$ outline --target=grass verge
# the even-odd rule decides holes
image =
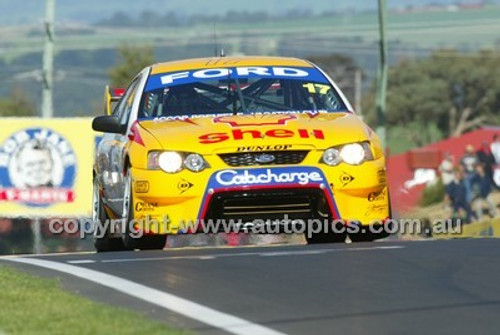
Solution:
[[[184,331],[171,328],[157,321],[153,321],[138,313],[92,301],[77,295],[62,290],[57,280],[35,277],[5,266],[0,266],[0,334],[136,334],[146,333],[151,334],[189,334]]]

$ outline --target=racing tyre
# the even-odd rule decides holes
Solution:
[[[360,233],[354,234],[349,235],[350,238],[352,242],[372,242],[376,240],[385,238],[389,236],[389,234],[385,232],[379,233],[375,233],[368,232],[364,233]]]
[[[110,236],[109,226],[104,225],[109,219],[106,214],[102,201],[99,190],[99,186],[96,178],[94,178],[93,189],[93,206],[92,219],[94,223],[94,230],[93,243],[95,248],[97,252],[120,251],[125,249],[123,242],[121,238],[114,238]],[[107,231],[103,231],[104,228]]]
[[[310,237],[306,232],[305,237],[308,245],[309,244],[315,244],[336,243],[342,243],[346,240],[346,235],[344,234],[328,233],[320,233],[312,234]]]
[[[134,218],[133,200],[132,185],[132,179],[130,173],[130,169],[127,169],[127,171],[124,182],[125,190],[124,189],[123,210],[123,216],[126,227],[124,230],[125,234],[123,236],[123,244],[127,250],[132,250],[136,249],[143,250],[148,250],[163,249],[166,243],[167,235],[144,235],[140,237],[136,237],[132,231],[130,223]]]
[[[320,232],[312,232],[309,230],[317,231],[318,226],[309,226],[304,233],[305,238],[308,244],[314,244],[337,243],[344,243],[347,235],[341,231],[343,227],[337,223],[331,223],[336,225],[337,230],[332,230]],[[333,226],[329,228],[334,228]]]
[[[367,226],[358,226],[357,232],[351,232],[353,231],[348,232],[349,237],[352,242],[372,242],[375,240],[386,238],[390,235],[382,226],[375,226],[371,227]]]

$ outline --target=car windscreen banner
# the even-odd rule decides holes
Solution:
[[[71,118],[50,119],[28,118],[2,118],[0,122],[2,131],[0,133],[0,217],[17,217],[80,216],[87,216],[91,214],[92,182],[92,168],[94,151],[97,134],[91,131],[91,118]]]
[[[174,86],[188,84],[198,82],[216,80],[237,80],[254,79],[292,79],[325,84],[329,82],[326,78],[318,69],[310,67],[283,67],[271,66],[269,67],[245,67],[223,68],[211,68],[177,72],[155,74],[150,76],[146,85],[145,91],[147,92],[161,88],[166,88]]]

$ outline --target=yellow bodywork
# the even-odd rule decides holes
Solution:
[[[152,66],[151,73],[152,75],[170,72],[195,70],[196,69],[222,68],[240,66],[286,66],[309,67],[313,67],[310,63],[301,59],[294,58],[272,57],[254,57],[227,57],[190,59],[184,60],[174,61],[166,63],[159,63]]]
[[[263,114],[231,116],[220,118],[197,118],[159,121],[149,120],[140,122],[136,129],[141,140],[129,142],[128,149],[133,181],[133,203],[136,219],[148,218],[161,221],[168,215],[169,224],[158,233],[176,233],[182,223],[198,219],[204,198],[207,196],[207,185],[211,176],[220,170],[250,170],[254,168],[266,168],[266,164],[255,167],[235,168],[228,166],[218,154],[274,148],[288,150],[310,150],[303,162],[292,166],[280,165],[280,168],[293,168],[298,166],[319,168],[326,178],[341,219],[359,221],[364,225],[371,224],[375,220],[384,220],[390,215],[385,163],[380,142],[376,134],[353,113],[328,113],[320,114],[291,114]],[[167,150],[202,154],[210,167],[197,173],[185,169],[175,174],[169,174],[159,170],[147,170],[148,151]],[[324,150],[334,146],[365,141],[369,141],[374,159],[355,166],[344,163],[332,167],[320,162]],[[268,165],[272,170],[277,165]]]
[[[319,171],[324,181],[319,186],[329,198],[331,207],[338,219],[358,221],[363,225],[387,219],[390,215],[389,199],[383,150],[378,137],[357,115],[350,111],[329,113],[303,112],[298,111],[281,113],[259,113],[247,115],[227,115],[223,116],[141,120],[133,125],[133,139],[127,142],[125,151],[131,166],[133,206],[133,215],[136,220],[147,219],[163,222],[168,218],[168,225],[150,226],[153,233],[177,233],[187,223],[202,219],[210,192],[209,184],[215,174],[228,170],[241,172],[246,170],[265,169],[284,171],[298,169]],[[230,58],[208,58],[170,62],[151,66],[150,75],[192,70],[241,66],[281,66],[314,68],[308,61],[292,58],[266,57],[234,57]],[[288,165],[265,165],[241,167],[230,167],[219,155],[224,153],[270,151],[278,151],[297,150],[309,150],[307,156],[300,164]],[[163,150],[201,154],[210,166],[199,173],[186,170],[170,174],[159,169],[155,170],[148,169],[148,152]],[[368,141],[374,158],[356,166],[343,163],[333,167],[321,162],[322,155],[326,149],[336,146]],[[107,106],[109,111],[109,93],[107,93]]]

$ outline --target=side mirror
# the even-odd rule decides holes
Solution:
[[[123,128],[120,123],[117,116],[110,116],[107,115],[103,116],[99,116],[93,119],[92,124],[92,129],[95,131],[109,133],[123,133]]]

